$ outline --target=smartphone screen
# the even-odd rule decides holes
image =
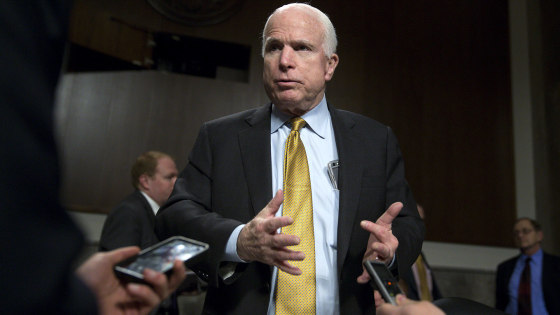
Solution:
[[[185,263],[191,260],[207,250],[208,246],[207,244],[179,236],[175,236],[168,239],[144,250],[134,257],[128,259],[116,265],[114,269],[118,276],[127,280],[142,282],[144,269],[147,268],[163,273],[167,273],[172,269],[174,261],[178,259]]]
[[[375,289],[379,291],[385,301],[392,304],[396,305],[395,298],[397,294],[402,293],[394,277],[385,264],[386,263],[375,261],[365,261],[364,265],[370,276]]]

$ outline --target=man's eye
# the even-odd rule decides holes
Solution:
[[[267,51],[269,52],[281,50],[281,45],[273,44],[272,44],[267,47]]]
[[[301,46],[296,46],[295,49],[297,51],[310,51],[311,49],[310,47],[303,45],[299,45]]]

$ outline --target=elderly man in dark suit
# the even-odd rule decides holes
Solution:
[[[264,85],[271,104],[206,123],[202,127],[189,159],[189,163],[178,178],[172,195],[158,215],[156,229],[160,238],[180,234],[209,243],[210,249],[206,258],[193,269],[209,283],[204,313],[213,314],[285,314],[291,312],[310,314],[374,314],[374,293],[368,284],[369,278],[361,263],[366,259],[384,261],[395,274],[408,269],[419,254],[424,233],[424,226],[417,213],[415,202],[405,179],[403,162],[397,141],[391,129],[373,120],[360,115],[336,109],[327,103],[325,94],[326,82],[332,78],[339,59],[336,53],[336,36],[334,28],[326,15],[310,5],[298,3],[278,8],[269,18],[263,31]]]
[[[170,195],[178,173],[174,160],[167,154],[156,151],[149,151],[140,155],[136,160],[131,169],[132,185],[136,190],[124,199],[108,216],[104,224],[100,240],[99,249],[105,251],[127,246],[137,246],[143,249],[159,242],[154,230],[156,213]]]
[[[504,311],[509,314],[560,314],[560,302],[558,298],[560,293],[560,257],[544,253],[541,247],[543,233],[540,224],[536,221],[528,218],[519,218],[514,225],[514,241],[522,253],[502,263],[498,266],[496,282],[496,308]]]

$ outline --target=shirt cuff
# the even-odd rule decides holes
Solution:
[[[231,234],[227,242],[223,259],[223,261],[238,262],[245,263],[245,261],[240,258],[237,253],[237,240],[242,229],[245,225],[243,224],[235,228],[234,230]]]

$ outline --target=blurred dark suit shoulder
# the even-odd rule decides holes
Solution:
[[[2,149],[0,156],[0,247],[2,251],[0,274],[0,312],[4,314],[97,314],[97,304],[94,296],[80,279],[76,277],[72,269],[74,261],[82,250],[84,242],[83,235],[59,203],[59,169],[57,151],[54,136],[54,95],[60,72],[67,32],[70,1],[0,1],[0,41],[2,48],[0,55],[0,138]]]

